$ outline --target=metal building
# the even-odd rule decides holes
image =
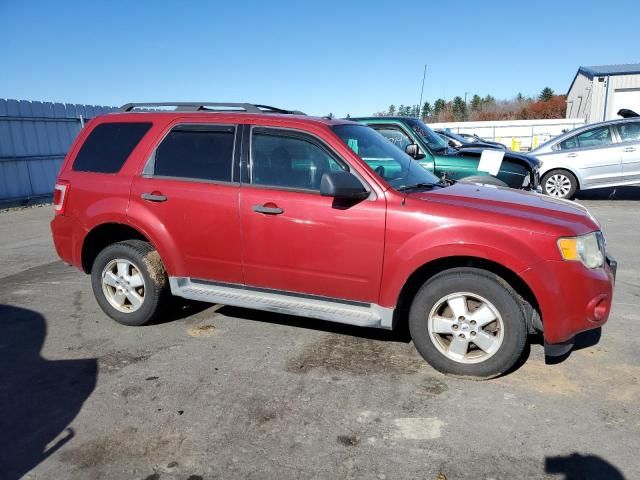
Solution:
[[[567,105],[566,118],[577,118],[584,119],[587,123],[591,123],[618,118],[617,113],[621,108],[629,109],[640,113],[640,63],[636,64],[629,64],[594,66],[583,66],[579,68],[572,82],[567,95]]]

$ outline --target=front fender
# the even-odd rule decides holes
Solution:
[[[385,255],[382,286],[380,294],[380,304],[387,307],[396,306],[401,290],[411,275],[421,267],[431,262],[452,257],[471,257],[484,259],[498,264],[517,274],[543,260],[539,252],[531,246],[535,242],[526,242],[521,238],[524,232],[507,229],[497,230],[495,226],[489,227],[479,224],[466,226],[449,226],[445,225],[432,229],[428,229],[407,239],[389,239]],[[526,235],[535,236],[534,232],[527,232]]]

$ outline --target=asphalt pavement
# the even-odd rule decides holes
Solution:
[[[50,206],[0,212],[0,479],[143,479],[147,480],[248,479],[509,479],[640,478],[640,324],[640,188],[581,195],[579,200],[601,221],[610,251],[619,262],[613,312],[598,344],[593,335],[582,336],[577,350],[559,364],[545,365],[542,347],[536,338],[515,370],[498,379],[480,382],[447,377],[427,366],[404,335],[237,308],[192,304],[174,309],[163,323],[134,328],[117,325],[101,312],[91,293],[89,277],[57,260],[47,227],[52,214]]]

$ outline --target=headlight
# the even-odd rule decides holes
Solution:
[[[588,268],[595,268],[600,267],[604,264],[605,253],[604,238],[601,232],[597,231],[578,237],[560,238],[557,243],[561,255],[564,260],[571,261],[580,261]]]

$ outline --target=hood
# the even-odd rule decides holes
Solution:
[[[473,220],[480,222],[501,225],[505,228],[515,228],[548,235],[561,236],[580,235],[601,229],[599,224],[586,208],[574,202],[555,198],[539,194],[506,188],[464,183],[456,183],[448,187],[410,194],[407,198],[428,202],[434,206],[427,209],[432,213],[438,204],[445,208],[443,215],[454,215],[466,218],[470,218],[470,210],[474,213]]]
[[[513,161],[513,162],[528,165],[529,169],[532,169],[540,166],[540,161],[534,156],[511,151],[505,151],[504,158]],[[469,146],[447,154],[460,157],[481,157],[483,149],[484,150],[488,148],[476,147]]]

